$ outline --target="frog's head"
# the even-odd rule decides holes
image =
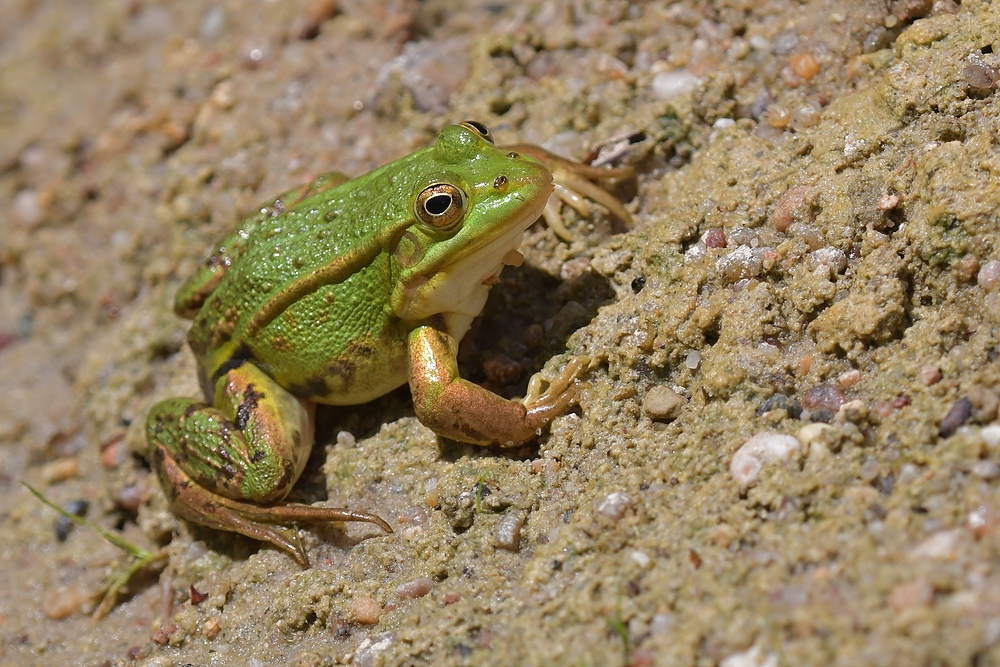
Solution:
[[[413,221],[392,243],[392,256],[400,277],[393,288],[392,304],[396,314],[404,320],[419,321],[440,313],[450,320],[451,333],[459,339],[484,305],[489,289],[497,280],[503,265],[519,265],[522,257],[517,251],[524,232],[540,215],[553,189],[553,179],[548,169],[534,158],[494,146],[488,130],[479,123],[470,121],[445,128],[427,154],[426,169],[417,180],[412,196]]]

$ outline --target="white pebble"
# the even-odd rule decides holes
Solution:
[[[762,656],[762,651],[760,646],[756,646],[744,652],[733,654],[723,659],[720,663],[720,667],[778,667],[778,658],[776,654],[772,652]]]
[[[988,291],[994,288],[1000,280],[1000,260],[992,260],[987,262],[981,267],[977,277],[978,283],[983,288]]]
[[[635,504],[634,500],[627,494],[623,492],[613,492],[601,500],[598,504],[596,508],[597,513],[616,521],[621,519],[625,514],[628,509],[632,508]]]
[[[997,447],[1000,443],[1000,424],[992,424],[982,428],[980,431],[980,436],[989,447]]]
[[[382,664],[381,654],[391,647],[395,641],[395,634],[392,632],[386,632],[375,636],[374,638],[369,637],[364,639],[358,647],[350,663],[356,667],[374,667]]]
[[[662,72],[654,76],[651,83],[653,93],[656,98],[663,101],[668,101],[680,96],[694,91],[701,82],[701,78],[685,70],[676,70],[668,72]]]
[[[740,280],[756,277],[763,267],[762,261],[749,246],[741,245],[731,252],[719,258],[716,264],[717,270],[725,276],[730,283],[734,283]]]
[[[693,350],[688,352],[685,359],[685,366],[690,370],[696,370],[700,364],[701,360],[701,355],[699,351]]]
[[[778,433],[762,432],[753,436],[736,451],[730,464],[729,471],[733,478],[742,485],[751,483],[756,480],[764,464],[788,460],[792,454],[800,449],[800,441],[792,436]]]
[[[634,550],[629,553],[629,557],[635,564],[644,569],[652,562],[649,556],[643,552],[638,550]]]
[[[959,529],[940,531],[932,535],[914,549],[911,553],[913,557],[943,560],[950,560],[954,558],[957,546],[962,536],[962,531]]]
[[[991,481],[1000,478],[1000,466],[991,461],[983,460],[975,463],[971,469],[971,473],[975,476],[987,481]]]
[[[836,273],[841,273],[847,268],[848,262],[846,254],[839,249],[832,246],[825,246],[807,254],[807,265],[812,269],[818,266],[823,265],[827,266],[836,271]]]

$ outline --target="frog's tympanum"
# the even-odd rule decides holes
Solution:
[[[524,400],[508,400],[459,377],[456,349],[505,265],[520,264],[518,249],[524,231],[541,215],[554,188],[553,173],[566,175],[568,186],[626,216],[619,202],[586,179],[625,176],[626,170],[599,169],[561,160],[535,147],[497,148],[481,123],[468,122],[444,128],[434,144],[353,180],[328,174],[273,201],[228,235],[176,295],[175,311],[194,320],[188,336],[207,402],[175,397],[152,406],[147,422],[149,456],[176,513],[199,524],[271,542],[307,565],[305,552],[282,526],[299,522],[368,521],[391,533],[389,525],[377,516],[343,509],[280,503],[302,472],[313,444],[315,404],[346,405],[365,403],[409,382],[417,418],[440,436],[468,443],[508,446],[527,442],[575,400],[575,382],[587,362],[574,358],[543,392],[534,378]]]

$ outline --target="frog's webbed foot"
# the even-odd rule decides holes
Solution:
[[[281,503],[301,473],[313,443],[314,405],[295,397],[252,363],[245,363],[223,374],[218,380],[213,405],[182,398],[169,399],[152,406],[146,423],[150,465],[157,473],[174,512],[185,519],[216,529],[235,532],[270,543],[290,553],[300,564],[307,565],[306,553],[283,526],[302,522],[367,521],[391,533],[389,525],[378,516],[337,508],[324,508]]]
[[[605,189],[594,182],[601,180],[618,180],[630,178],[635,174],[631,167],[596,167],[571,161],[535,145],[524,144],[506,147],[535,158],[544,163],[551,171],[555,184],[554,192],[547,203],[543,212],[543,216],[547,224],[560,239],[568,242],[572,240],[572,235],[563,222],[561,214],[561,204],[565,204],[574,210],[582,217],[589,217],[592,212],[591,201],[602,205],[627,226],[631,225],[631,215],[621,202]]]
[[[309,567],[308,557],[294,533],[284,527],[299,523],[318,523],[344,521],[361,521],[375,524],[388,534],[393,532],[389,524],[376,515],[349,510],[345,508],[329,508],[295,504],[267,506],[232,499],[210,491],[190,478],[169,454],[158,447],[154,454],[157,461],[155,466],[175,512],[189,521],[218,530],[236,532],[256,540],[268,542],[285,551],[304,567]]]

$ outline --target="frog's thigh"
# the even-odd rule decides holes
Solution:
[[[304,404],[254,365],[247,363],[223,376],[216,384],[215,407],[188,399],[179,398],[163,401],[152,408],[146,423],[151,452],[150,458],[162,478],[166,475],[162,458],[167,457],[199,485],[221,496],[260,503],[272,503],[284,497],[302,472],[313,440],[313,408]]]
[[[487,445],[496,444],[508,446],[520,444],[535,437],[541,428],[563,411],[573,395],[566,391],[564,399],[549,401],[544,404],[526,406],[520,402],[506,399],[460,377],[454,352],[454,342],[448,334],[432,326],[423,326],[412,331],[409,338],[410,375],[409,382],[417,416],[423,424],[442,436],[469,443]]]

